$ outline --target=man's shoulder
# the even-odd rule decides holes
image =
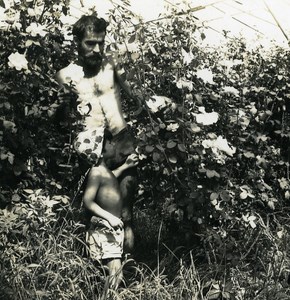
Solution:
[[[106,53],[106,64],[110,66],[113,69],[118,69],[120,65],[120,63],[116,54],[111,52],[107,52],[109,53]]]
[[[82,67],[79,65],[73,62],[67,66],[57,72],[56,77],[59,83],[69,83],[72,81],[77,81],[84,76]]]

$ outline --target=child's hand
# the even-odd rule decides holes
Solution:
[[[110,224],[115,230],[120,229],[122,229],[124,225],[122,220],[119,218],[113,215],[107,220]]]
[[[134,153],[134,154],[129,155],[126,160],[125,163],[127,166],[127,168],[134,167],[138,165],[139,160],[138,155]]]

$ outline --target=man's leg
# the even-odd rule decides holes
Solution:
[[[124,223],[124,253],[128,253],[132,252],[134,245],[134,235],[132,226],[133,224],[133,207],[135,196],[137,181],[137,168],[132,168],[125,171],[119,179],[120,188],[123,201],[122,219]]]
[[[133,208],[135,193],[137,185],[137,168],[131,168],[124,171],[123,173],[118,179],[120,186],[121,194],[123,202],[122,218],[124,222],[124,253],[132,252],[134,245],[134,236],[132,228],[133,216]],[[104,146],[104,150],[103,152],[105,160],[107,166],[112,170],[124,163],[127,157],[131,154],[135,152],[135,139],[130,132],[126,128],[119,133],[113,137],[106,136]],[[106,154],[110,152],[109,150],[112,145],[115,150],[115,155],[112,157]]]

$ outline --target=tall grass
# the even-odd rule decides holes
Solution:
[[[38,299],[93,300],[148,300],[212,300],[216,299],[259,300],[277,300],[290,299],[290,291],[287,279],[289,271],[289,235],[287,226],[280,230],[278,239],[277,233],[272,230],[268,224],[261,224],[259,234],[252,233],[248,238],[249,246],[245,251],[244,259],[234,264],[230,261],[218,259],[221,249],[210,247],[204,243],[204,248],[200,246],[187,252],[178,249],[172,250],[167,246],[162,236],[167,234],[163,224],[158,218],[148,217],[148,212],[137,211],[135,222],[139,247],[135,247],[139,261],[128,258],[123,261],[124,281],[117,291],[110,289],[106,276],[105,268],[94,264],[86,255],[86,246],[84,242],[84,235],[85,229],[76,212],[67,206],[60,209],[61,213],[54,213],[50,210],[41,211],[37,205],[30,208],[36,214],[32,215],[24,204],[19,205],[25,210],[7,210],[0,215],[0,221],[6,225],[1,227],[0,278],[0,299],[14,300]],[[256,263],[248,257],[256,250]],[[196,260],[204,254],[204,260]]]

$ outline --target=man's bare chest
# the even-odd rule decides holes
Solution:
[[[79,80],[75,82],[75,87],[79,95],[84,95],[88,94],[98,96],[109,93],[115,90],[115,84],[114,79],[113,72],[107,71],[103,71],[101,72],[95,76],[87,78],[87,77],[80,78]]]

